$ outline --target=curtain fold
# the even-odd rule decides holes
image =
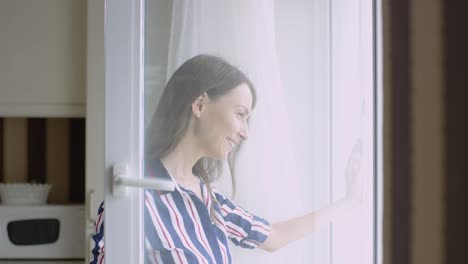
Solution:
[[[236,173],[238,186],[235,201],[249,211],[272,221],[283,220],[304,213],[304,202],[310,201],[310,191],[304,190],[303,185],[311,184],[310,175],[298,175],[294,148],[289,124],[290,114],[285,98],[286,91],[281,80],[281,70],[279,64],[275,31],[275,10],[274,1],[260,0],[229,0],[223,1],[201,0],[194,1],[173,0],[172,19],[168,59],[167,76],[171,76],[177,67],[190,58],[199,54],[207,54],[216,55],[224,58],[244,71],[255,85],[258,97],[258,103],[251,117],[249,139],[240,151],[236,167]],[[259,250],[253,252],[233,247],[235,263],[304,263],[304,252],[310,251],[311,246],[304,242],[271,254]],[[217,188],[230,195],[230,175],[223,175],[222,180],[216,184]]]

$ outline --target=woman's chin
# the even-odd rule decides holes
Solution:
[[[230,153],[231,152],[235,150],[235,148],[232,148],[231,145],[224,145],[220,146],[218,145],[217,147],[213,147],[209,149],[209,150],[204,153],[206,154],[205,157],[206,157],[217,160],[226,160],[226,159]]]

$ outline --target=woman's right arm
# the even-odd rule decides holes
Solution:
[[[305,215],[287,220],[282,222],[278,222],[272,223],[270,234],[264,243],[259,247],[269,252],[273,252],[283,247],[293,241],[301,239],[315,232],[315,231],[329,222],[347,215],[353,211],[359,204],[351,199],[345,198],[334,203],[330,206],[326,207],[314,212],[309,213]]]

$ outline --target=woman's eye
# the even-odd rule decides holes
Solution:
[[[238,115],[237,116],[241,118],[244,118],[245,116],[245,114],[240,112],[236,114]]]

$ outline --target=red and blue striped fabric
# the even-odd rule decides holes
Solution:
[[[145,225],[145,263],[202,263],[207,264],[232,263],[229,239],[234,244],[246,248],[255,248],[264,242],[270,231],[270,225],[267,221],[252,214],[235,205],[231,200],[220,194],[213,188],[211,195],[205,184],[199,179],[202,192],[202,200],[191,191],[177,185],[175,190],[171,192],[149,190],[145,190],[145,213],[144,217]],[[92,251],[93,255],[92,264],[100,264],[104,256],[103,229],[103,219],[104,207],[101,205],[96,223],[96,233],[93,237],[95,246]],[[160,161],[153,163],[152,173],[153,177],[172,179]],[[212,204],[214,210],[210,213]],[[213,198],[216,199],[213,205]]]

